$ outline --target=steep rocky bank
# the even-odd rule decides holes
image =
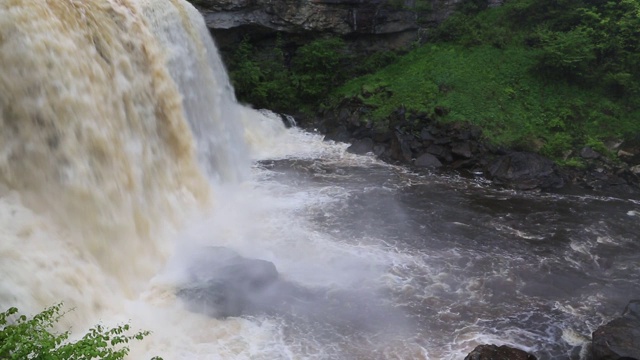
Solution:
[[[605,151],[588,147],[573,152],[572,157],[580,159],[582,168],[560,168],[551,161],[533,153],[493,146],[484,140],[481,129],[462,124],[442,124],[428,117],[434,114],[413,113],[398,109],[385,125],[374,124],[367,120],[370,109],[357,101],[350,100],[303,123],[310,127],[319,129],[332,139],[354,143],[351,151],[362,153],[371,151],[384,160],[409,164],[422,167],[440,167],[458,170],[471,176],[483,175],[497,184],[520,189],[570,189],[574,184],[597,192],[614,193],[624,196],[639,193],[640,161],[639,140],[614,143]],[[352,0],[308,0],[295,2],[278,0],[193,0],[205,18],[208,26],[224,53],[233,50],[238,42],[246,36],[251,37],[256,52],[271,52],[276,42],[276,33],[283,42],[284,60],[288,64],[295,55],[297,47],[323,35],[334,35],[347,39],[350,52],[361,54],[377,50],[402,49],[428,35],[429,30],[452,14],[462,0],[376,0],[372,1]],[[436,117],[446,117],[447,108],[435,109]],[[501,0],[488,0],[486,6],[501,5]],[[609,154],[618,155],[615,160]]]
[[[541,155],[517,149],[508,149],[490,144],[483,138],[482,129],[465,123],[442,123],[423,113],[408,112],[401,108],[397,110],[384,123],[368,121],[368,115],[372,110],[357,99],[350,99],[342,102],[337,108],[327,110],[312,118],[303,118],[300,122],[303,127],[315,129],[325,134],[327,139],[351,143],[350,152],[363,154],[371,152],[384,161],[425,168],[454,170],[466,176],[482,176],[499,186],[523,190],[568,191],[574,189],[586,189],[595,193],[615,196],[640,198],[640,139],[634,139],[612,145],[620,160],[615,160],[587,146],[581,150],[580,155],[586,165],[582,168],[561,167]],[[435,109],[435,114],[446,112],[446,109]]]

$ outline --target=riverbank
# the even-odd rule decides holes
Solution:
[[[292,40],[286,30],[273,36],[270,41],[245,38],[236,50],[229,50],[228,64],[238,97],[242,101],[284,113],[302,113],[300,123],[309,128],[318,129],[330,138],[354,143],[353,152],[371,151],[384,160],[412,165],[453,169],[472,176],[483,175],[497,184],[520,189],[566,190],[573,185],[599,193],[612,193],[622,197],[637,193],[640,171],[640,104],[637,99],[640,88],[637,37],[640,20],[637,16],[638,5],[632,2],[604,5],[581,1],[569,4],[546,1],[515,0],[507,2],[460,1],[435,23],[421,23],[421,12],[410,8],[401,11],[415,11],[419,35],[411,45],[395,53],[388,47],[364,51],[347,36],[316,32],[313,41],[304,44]],[[373,32],[370,36],[377,38],[383,35]]]
[[[306,129],[318,131],[326,135],[326,139],[350,143],[349,152],[360,154],[373,153],[383,161],[416,167],[455,171],[466,177],[483,177],[500,186],[522,190],[533,190],[557,192],[586,191],[599,195],[640,199],[640,147],[637,139],[617,143],[614,150],[623,156],[613,159],[588,146],[583,147],[577,155],[582,163],[580,167],[561,166],[551,159],[536,153],[520,149],[497,146],[488,141],[480,127],[465,122],[442,123],[422,112],[408,111],[404,108],[397,109],[383,122],[386,126],[379,126],[380,122],[369,121],[373,109],[356,98],[344,100],[338,107],[326,110],[315,117],[299,116],[298,123]]]

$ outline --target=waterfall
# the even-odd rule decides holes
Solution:
[[[65,318],[70,324],[93,320],[105,310],[124,307],[122,299],[136,299],[154,274],[161,269],[174,246],[176,232],[190,216],[205,211],[215,200],[212,183],[241,180],[250,168],[247,141],[258,142],[260,129],[243,130],[244,124],[255,118],[256,112],[237,104],[222,63],[199,13],[183,0],[10,0],[0,3],[0,228],[0,308],[15,306],[32,313],[60,301],[77,309]]]

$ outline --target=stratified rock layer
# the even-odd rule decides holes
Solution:
[[[440,0],[424,1],[408,0],[400,1],[378,0],[301,0],[297,1],[281,0],[191,0],[198,7],[222,48],[231,47],[244,37],[248,35],[254,38],[275,33],[285,33],[298,38],[300,43],[305,43],[307,39],[323,34],[350,36],[351,40],[358,40],[358,47],[370,49],[397,49],[406,47],[419,38],[420,29],[432,27],[447,18],[462,0]],[[503,0],[489,0],[489,7],[501,4]]]

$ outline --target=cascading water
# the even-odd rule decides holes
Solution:
[[[185,118],[180,94],[166,67],[164,54],[137,5],[123,1],[4,1],[0,6],[0,88],[3,94],[0,104],[2,205],[7,232],[3,234],[1,257],[17,263],[2,261],[2,305],[17,304],[28,311],[63,300],[77,308],[78,318],[117,303],[117,298],[135,296],[162,264],[170,249],[166,232],[183,220],[184,214],[210,202],[210,188],[196,161],[194,144]]]
[[[74,310],[65,316],[62,328],[79,332],[100,321],[109,325],[130,321],[134,327],[154,332],[142,342],[133,344],[131,358],[204,359],[460,359],[480,342],[516,344],[547,358],[579,358],[585,335],[621,309],[640,281],[637,239],[640,235],[638,201],[584,196],[543,196],[493,190],[478,181],[409,171],[345,152],[346,145],[322,142],[322,137],[295,129],[285,130],[279,118],[237,105],[216,49],[198,12],[183,0],[0,0],[0,309],[15,306],[30,314],[61,301]],[[208,245],[229,247],[245,256],[273,261],[284,279],[321,294],[308,307],[296,306],[296,312],[216,319],[187,311],[174,292],[185,280],[190,251]]]
[[[218,320],[187,312],[174,294],[189,259],[181,258],[182,250],[197,245],[227,245],[246,254],[282,258],[283,243],[255,244],[261,239],[280,236],[281,227],[268,217],[274,211],[273,198],[245,182],[250,174],[249,151],[255,157],[291,152],[292,148],[273,145],[284,132],[283,123],[236,103],[216,49],[198,12],[185,1],[171,0],[67,0],[45,1],[15,0],[0,3],[0,91],[0,120],[2,153],[0,159],[0,222],[3,231],[0,246],[0,307],[16,306],[30,314],[61,301],[73,309],[60,326],[80,330],[98,321],[114,323],[130,320],[155,335],[134,349],[133,358],[160,354],[168,358],[276,358],[287,352],[278,323],[265,319],[256,323],[243,319]],[[341,251],[326,251],[324,255],[340,262]],[[295,262],[279,264],[285,272]]]
[[[239,121],[253,112],[236,104],[216,51],[196,10],[184,2],[176,1],[59,0],[42,2],[25,0],[0,2],[0,130],[0,210],[3,233],[0,245],[0,307],[17,306],[30,313],[61,301],[75,309],[66,320],[83,326],[109,314],[122,313],[125,300],[137,299],[173,251],[175,232],[187,218],[210,207],[212,199],[210,179],[237,180],[249,169]]]

